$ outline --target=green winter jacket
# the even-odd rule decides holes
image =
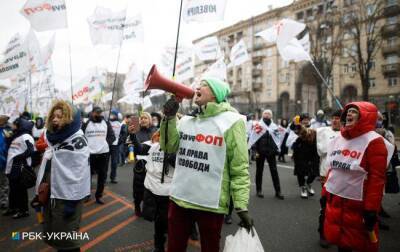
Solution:
[[[239,120],[229,129],[225,132],[224,136],[227,148],[223,177],[220,200],[218,209],[207,208],[170,197],[174,202],[181,207],[206,211],[222,214],[227,214],[229,209],[230,197],[232,197],[235,209],[242,211],[247,210],[249,198],[250,186],[250,179],[248,169],[249,165],[247,143],[245,125],[244,120]],[[165,131],[166,121],[162,120],[160,131],[161,135],[160,140],[161,149],[167,153],[175,153],[179,148],[179,134],[177,128],[177,121],[175,118],[168,120],[168,142],[166,147],[165,142]],[[222,112],[229,111],[238,112],[226,102],[221,103],[209,102],[205,110],[197,116],[199,120],[205,120]]]

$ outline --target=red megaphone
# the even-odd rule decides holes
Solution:
[[[146,91],[152,89],[158,89],[166,91],[174,94],[175,95],[177,100],[180,101],[185,98],[188,99],[192,99],[194,95],[194,90],[182,84],[169,79],[161,75],[158,71],[156,67],[156,65],[153,65],[146,79],[144,89]]]

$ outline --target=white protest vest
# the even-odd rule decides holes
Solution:
[[[248,144],[248,148],[250,149],[252,145],[258,141],[266,132],[267,131],[271,136],[279,152],[280,152],[280,147],[282,143],[284,138],[285,132],[279,129],[279,128],[276,124],[271,121],[271,123],[269,126],[265,124],[263,120],[261,119],[260,121],[255,123],[249,137]]]
[[[8,150],[7,160],[5,174],[10,174],[13,163],[14,157],[15,157],[23,153],[27,150],[27,146],[25,142],[27,139],[34,147],[34,140],[32,136],[28,134],[23,134],[12,141]],[[31,157],[27,158],[27,165],[31,165]]]
[[[326,177],[329,169],[329,165],[327,159],[327,153],[328,147],[331,143],[331,141],[337,137],[340,133],[340,131],[339,130],[335,131],[330,127],[321,127],[316,129],[316,137],[317,151],[320,158],[320,176],[322,176]]]
[[[224,138],[224,134],[234,123],[243,118],[239,114],[232,112],[223,112],[213,117],[205,118],[190,117],[188,116],[184,117],[180,120],[178,129],[180,136],[179,148],[176,159],[175,171],[171,187],[171,197],[201,206],[214,209],[218,209],[221,190],[221,186],[224,167],[226,156],[226,143]]]
[[[163,168],[164,152],[160,150],[160,143],[145,143],[151,146],[149,150],[145,160],[147,161],[146,166],[147,171],[144,183],[144,186],[154,194],[161,196],[169,196],[170,192],[170,188],[174,172],[174,168],[170,165],[168,174],[164,174],[164,183],[161,183],[162,172]]]
[[[121,129],[121,123],[118,121],[110,121],[110,123],[112,127],[115,137],[115,141],[111,144],[113,145],[117,145],[118,143],[120,133]]]
[[[361,201],[363,200],[363,188],[367,173],[364,168],[360,167],[361,161],[370,142],[382,136],[373,131],[370,131],[358,137],[348,140],[340,135],[338,136],[329,144],[327,154],[327,161],[330,167],[330,171],[329,176],[325,185],[327,191],[338,196],[349,199]],[[393,149],[387,141],[384,141],[388,152],[387,163],[388,164],[393,153]]]
[[[109,148],[108,144],[106,140],[107,134],[107,123],[103,120],[99,123],[93,123],[91,120],[88,124],[85,133],[85,135],[88,141],[88,145],[90,150],[90,154],[100,154],[109,152]]]
[[[87,140],[81,129],[63,142],[52,146],[49,142],[49,147],[46,151],[38,174],[37,185],[42,179],[47,160],[51,160],[51,179],[50,177],[51,185],[51,198],[70,200],[80,200],[90,194],[90,176],[89,157],[90,153]]]

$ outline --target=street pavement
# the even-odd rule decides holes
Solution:
[[[337,251],[336,248],[324,249],[320,248],[318,242],[319,237],[317,231],[319,208],[319,196],[320,188],[319,181],[313,182],[316,195],[307,199],[301,199],[296,178],[293,174],[293,163],[278,163],[279,174],[281,181],[282,193],[286,196],[284,201],[275,198],[269,171],[267,163],[265,167],[263,182],[263,189],[265,198],[261,199],[255,196],[255,187],[254,182],[255,166],[254,161],[250,168],[252,184],[249,211],[254,220],[256,229],[265,251],[270,252],[288,252],[330,252]],[[135,216],[132,203],[132,182],[133,172],[130,164],[118,168],[118,184],[107,183],[104,199],[106,205],[99,205],[94,203],[93,199],[85,204],[81,227],[81,232],[87,232],[90,239],[83,242],[82,251],[113,251],[117,252],[134,251],[151,251],[153,247],[153,224]],[[6,217],[0,216],[0,251],[55,251],[40,240],[11,240],[11,232],[41,232],[41,226],[36,221],[34,211],[30,209],[31,216],[27,218],[16,220]],[[390,225],[390,231],[381,231],[381,252],[400,252],[400,194],[395,195],[385,195],[383,204],[386,211],[391,215],[391,219],[385,219],[386,223]],[[233,213],[234,224],[224,225],[221,237],[221,250],[222,252],[226,236],[235,233],[238,227],[239,218]],[[188,251],[200,251],[199,241],[189,241]],[[93,179],[93,189],[95,186],[95,179]],[[32,198],[32,190],[29,197]]]

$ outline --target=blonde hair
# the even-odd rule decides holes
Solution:
[[[62,100],[59,100],[54,103],[49,112],[47,118],[46,122],[46,126],[48,131],[53,132],[54,130],[52,121],[54,117],[54,113],[57,109],[62,111],[62,118],[61,123],[63,126],[69,124],[73,121],[73,110],[71,105],[67,102]]]

